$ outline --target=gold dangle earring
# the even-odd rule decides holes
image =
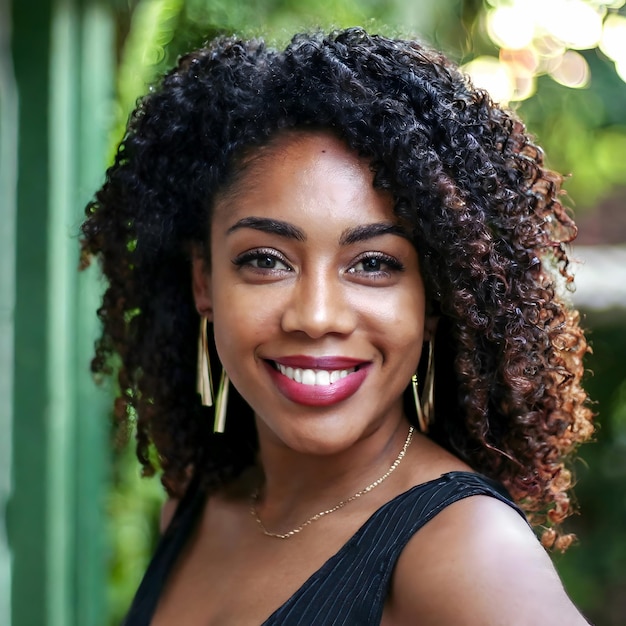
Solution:
[[[419,395],[419,390],[417,374],[413,374],[411,379],[412,387],[413,394],[419,428],[422,433],[426,434],[428,430],[428,425],[425,420],[424,414],[423,412]]]
[[[223,368],[221,375],[217,395],[214,395],[212,375],[209,357],[208,338],[208,322],[207,318],[201,317],[198,347],[197,390],[200,395],[203,406],[212,407],[215,403],[215,412],[213,433],[223,433],[225,429],[225,425],[229,386],[229,377]]]
[[[197,385],[197,391],[201,398],[201,402],[203,406],[212,407],[214,399],[213,392],[212,376],[209,358],[208,345],[208,321],[206,317],[201,317],[198,345]]]
[[[429,426],[434,419],[434,338],[428,342],[428,355],[427,370],[424,384],[424,388],[420,396],[419,390],[417,374],[413,375],[411,381],[419,428],[422,433],[428,433]]]
[[[421,400],[425,421],[428,427],[435,420],[434,410],[434,390],[435,370],[434,355],[435,349],[434,336],[429,341],[427,369]]]
[[[222,370],[219,386],[216,398],[215,406],[214,433],[223,433],[225,429],[226,414],[229,391],[229,378],[224,368]]]

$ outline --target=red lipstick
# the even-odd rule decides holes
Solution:
[[[281,357],[273,361],[265,361],[272,380],[278,389],[286,398],[295,403],[310,406],[329,406],[340,402],[352,396],[361,386],[368,374],[369,362],[348,357],[314,357],[302,355]],[[303,370],[312,370],[334,372],[359,368],[328,384],[304,384],[293,379],[279,371],[274,363],[284,367]]]
[[[287,356],[269,360],[287,366],[303,369],[316,369],[335,370],[348,369],[367,364],[365,360],[341,356],[323,356],[295,355],[291,356]]]

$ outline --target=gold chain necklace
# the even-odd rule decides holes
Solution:
[[[410,425],[407,437],[400,452],[388,470],[380,477],[368,486],[346,499],[341,501],[330,509],[321,511],[309,518],[298,527],[285,533],[274,533],[267,530],[260,518],[258,513],[257,506],[260,491],[257,489],[251,494],[251,501],[250,512],[265,535],[280,539],[288,539],[299,533],[306,527],[325,516],[329,515],[344,507],[349,503],[368,493],[377,487],[389,477],[399,465],[404,457],[413,437],[414,427]]]

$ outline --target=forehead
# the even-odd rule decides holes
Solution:
[[[232,182],[218,197],[215,204],[216,218],[240,219],[243,212],[272,210],[280,212],[283,219],[297,219],[299,215],[313,212],[319,219],[332,219],[351,213],[353,218],[369,221],[394,219],[392,198],[390,193],[374,188],[374,175],[368,159],[360,156],[330,132],[320,131],[293,132],[278,135],[267,145],[252,149],[242,157],[236,165]]]

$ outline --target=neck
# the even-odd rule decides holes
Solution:
[[[331,507],[369,486],[384,476],[386,485],[376,483],[377,497],[367,497],[372,501],[378,501],[393,481],[387,473],[406,443],[409,427],[405,419],[400,418],[394,423],[388,423],[342,450],[331,454],[317,454],[299,451],[288,447],[274,435],[267,432],[263,424],[259,422],[260,462],[263,472],[257,505],[268,527],[284,528],[291,525],[295,526],[317,512]]]

